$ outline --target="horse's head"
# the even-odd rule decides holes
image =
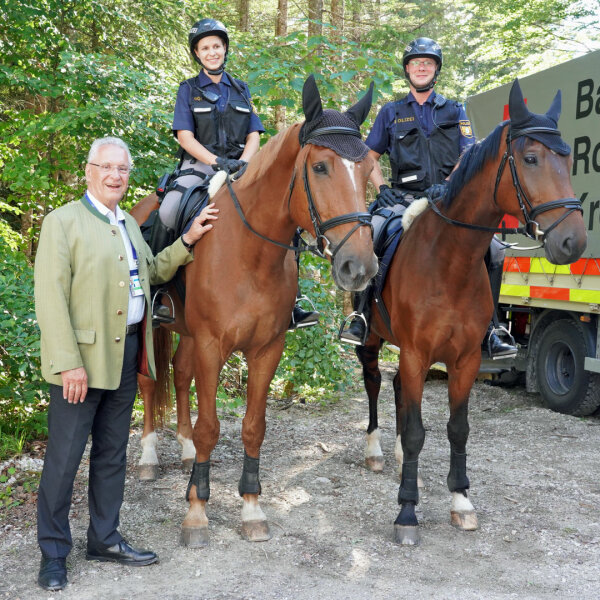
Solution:
[[[290,199],[290,212],[295,222],[315,236],[323,256],[331,260],[334,280],[342,290],[359,291],[365,288],[378,269],[377,260],[373,252],[370,216],[366,211],[366,186],[374,162],[368,155],[368,149],[362,140],[359,128],[371,108],[373,83],[362,99],[344,113],[333,110],[323,110],[320,95],[312,74],[305,83],[303,91],[303,108],[306,119],[300,130],[299,139],[302,148],[297,157],[295,166],[296,180]]]
[[[501,172],[499,171],[496,187],[496,195],[501,186],[514,186],[519,204],[519,208],[512,207],[508,212],[518,217],[525,225],[531,235],[543,241],[547,259],[555,264],[565,264],[573,262],[581,256],[586,246],[586,233],[580,202],[575,198],[570,179],[572,161],[570,148],[562,139],[557,127],[561,109],[561,91],[558,91],[548,111],[544,114],[536,114],[528,111],[517,79],[510,91],[509,104],[510,121],[507,126],[506,151],[501,166],[508,162],[512,177],[512,185],[507,175],[500,183]],[[505,196],[514,198],[514,191]]]

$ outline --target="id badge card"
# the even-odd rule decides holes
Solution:
[[[143,295],[143,290],[140,282],[138,270],[130,271],[130,283],[129,281],[131,296],[135,297]]]

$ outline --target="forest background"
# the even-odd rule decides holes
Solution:
[[[465,100],[468,96],[600,47],[600,1],[534,0],[431,0],[424,2],[386,0],[0,0],[0,63],[0,459],[22,452],[30,440],[44,438],[47,389],[39,374],[39,342],[33,304],[33,263],[41,222],[48,211],[80,197],[86,187],[83,175],[86,154],[93,139],[114,134],[128,141],[135,163],[125,209],[153,190],[159,176],[175,167],[176,144],[171,134],[172,111],[178,83],[198,73],[187,48],[187,33],[192,23],[205,16],[222,20],[230,31],[229,72],[249,84],[254,104],[267,130],[262,142],[282,128],[301,119],[300,91],[307,75],[314,73],[328,107],[347,108],[373,80],[375,84],[375,104],[363,129],[368,132],[379,107],[407,91],[400,62],[405,43],[418,36],[434,37],[443,47],[444,63],[436,90],[448,97]],[[302,260],[302,287],[323,314],[321,326],[288,335],[286,350],[272,389],[273,395],[323,401],[350,382],[352,356],[336,342],[337,327],[343,310],[343,298],[335,291],[325,262],[310,257]],[[227,365],[218,395],[222,409],[234,411],[243,401],[244,362],[238,355]]]

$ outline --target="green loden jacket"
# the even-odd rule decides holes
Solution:
[[[86,369],[89,387],[111,390],[119,387],[123,360],[129,295],[129,268],[123,240],[118,229],[114,226],[89,203],[83,199],[59,208],[46,216],[42,226],[34,269],[36,313],[41,332],[41,353],[42,375],[50,383],[62,385],[61,372],[82,366]],[[145,330],[138,360],[138,371],[155,378],[151,316],[150,284],[158,284],[171,280],[179,266],[189,263],[193,258],[180,239],[154,257],[133,217],[125,214],[125,225],[139,260],[139,275],[146,302]]]

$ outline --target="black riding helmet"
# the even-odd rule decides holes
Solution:
[[[405,48],[403,56],[403,66],[405,77],[410,81],[406,68],[409,61],[414,58],[427,57],[433,58],[437,62],[437,67],[433,78],[429,84],[423,88],[415,88],[417,92],[424,92],[432,89],[436,82],[442,67],[443,62],[442,51],[440,45],[430,38],[421,37],[413,40]]]
[[[200,20],[193,25],[189,32],[188,37],[190,52],[195,61],[199,63],[209,74],[214,75],[221,74],[224,70],[227,61],[229,46],[229,39],[228,32],[223,23],[217,20],[209,18],[205,18]],[[209,70],[204,66],[194,51],[196,45],[201,38],[213,35],[221,37],[225,45],[226,49],[223,64],[218,70]]]

